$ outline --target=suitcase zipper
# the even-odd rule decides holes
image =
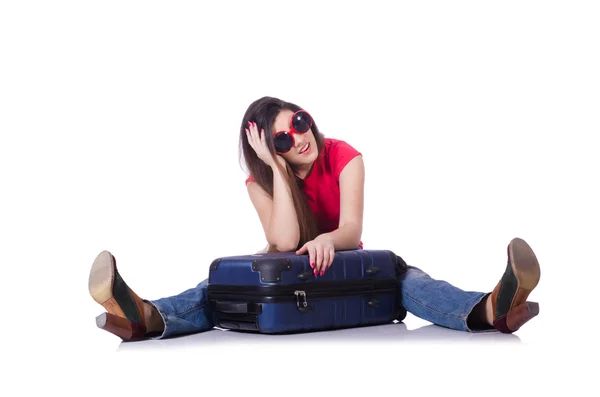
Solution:
[[[208,285],[209,299],[233,300],[254,302],[259,303],[272,303],[286,301],[296,301],[297,305],[307,307],[307,298],[309,294],[313,298],[331,298],[355,296],[360,296],[367,293],[380,293],[395,292],[397,289],[397,279],[384,279],[382,280],[374,280],[369,283],[362,281],[338,282],[326,282],[310,284],[281,286],[248,286],[226,285]]]
[[[297,306],[300,307],[300,303],[299,296],[301,296],[303,297],[303,301],[302,305],[303,307],[307,307],[306,293],[303,291],[296,290],[297,291],[294,291],[295,296],[296,294]]]

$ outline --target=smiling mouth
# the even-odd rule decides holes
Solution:
[[[306,143],[308,144],[305,144],[303,148],[299,153],[300,154],[302,154],[308,151],[310,147],[310,143]]]

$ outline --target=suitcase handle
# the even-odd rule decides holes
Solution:
[[[226,302],[216,301],[216,310],[226,313],[249,313],[249,303],[238,303]]]
[[[374,266],[371,266],[365,270],[366,275],[370,276],[375,274],[379,272],[380,270],[380,269]]]
[[[307,271],[308,272],[299,273],[297,276],[298,279],[302,281],[305,281],[314,278],[314,273]]]

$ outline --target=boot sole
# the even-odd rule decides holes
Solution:
[[[541,273],[539,263],[532,249],[522,238],[514,238],[509,245],[509,256],[511,259],[511,266],[518,283],[517,290],[521,289],[531,292],[536,287],[539,282]]]
[[[539,314],[539,304],[535,302],[528,302],[527,298],[531,292],[539,283],[540,275],[540,270],[539,263],[531,247],[522,239],[518,238],[514,238],[508,245],[507,250],[511,275],[508,267],[503,277],[496,288],[499,288],[498,295],[509,294],[513,294],[509,305],[507,308],[503,300],[502,306],[498,305],[494,307],[495,315],[499,315],[493,320],[493,326],[500,331],[504,333],[511,333],[516,331],[528,321]],[[513,276],[517,285],[513,285]],[[496,300],[494,305],[498,304],[498,300]]]
[[[113,289],[116,267],[113,255],[107,251],[102,251],[96,258],[92,266],[89,277],[88,286],[89,292],[93,299],[107,310],[107,312],[113,315],[126,318],[125,314],[116,301],[113,294]]]

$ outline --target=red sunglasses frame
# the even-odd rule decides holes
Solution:
[[[312,128],[313,120],[311,115],[307,111],[303,110],[299,110],[294,113],[290,119],[290,131],[279,131],[273,134],[273,141],[279,134],[289,134],[292,140],[292,144],[290,148],[286,151],[282,152],[276,150],[277,153],[284,154],[289,152],[295,145],[295,140],[293,134],[303,134],[307,132]],[[310,121],[308,130],[303,132],[297,131],[293,126],[293,119],[300,113],[304,113],[308,116]]]

